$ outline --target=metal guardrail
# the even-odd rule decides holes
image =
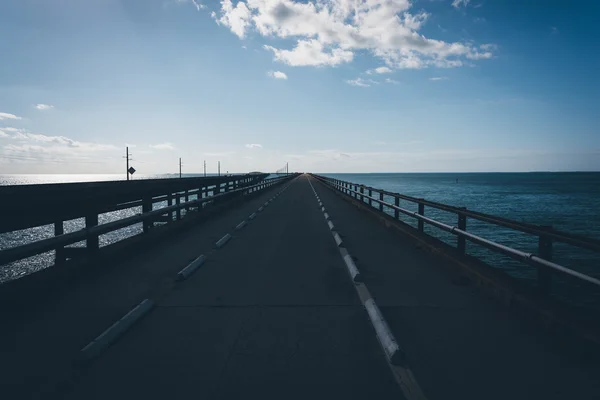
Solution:
[[[67,249],[63,247],[86,240],[87,248],[68,248],[68,250],[80,250],[95,251],[99,249],[98,236],[139,223],[144,223],[144,233],[149,231],[149,227],[159,218],[167,214],[170,220],[173,220],[173,212],[177,213],[177,219],[181,218],[180,212],[183,208],[188,209],[196,207],[201,208],[204,204],[222,200],[237,195],[259,191],[294,177],[295,174],[283,177],[262,180],[260,183],[229,190],[206,197],[184,202],[179,202],[179,198],[184,196],[177,196],[177,204],[138,214],[111,222],[97,225],[97,214],[93,217],[86,217],[86,224],[91,219],[96,223],[75,232],[65,234],[61,233],[49,238],[0,251],[0,266],[6,264],[53,250],[61,251]],[[116,205],[111,211],[143,206],[143,201],[135,201],[126,204]],[[153,198],[151,202],[165,201],[170,195]],[[57,261],[62,261],[59,256],[57,253]],[[191,193],[186,193],[186,198]]]
[[[554,271],[600,287],[600,279],[581,273],[559,264],[552,262],[552,248],[553,242],[561,242],[600,253],[600,241],[594,239],[582,237],[534,225],[522,223],[486,214],[416,198],[363,185],[316,175],[312,175],[317,179],[339,191],[375,208],[373,203],[377,204],[379,211],[384,212],[384,207],[393,210],[395,219],[399,219],[399,213],[415,218],[418,222],[418,228],[419,232],[424,232],[424,224],[428,224],[457,236],[457,249],[460,254],[465,254],[467,240],[514,259],[538,268],[538,284],[542,292],[546,295],[550,294],[551,274]],[[521,251],[478,236],[466,231],[467,217],[526,233],[539,236],[538,255]],[[454,213],[459,217],[455,227],[424,216],[424,206]],[[400,207],[400,199],[418,204],[418,211],[414,212]],[[384,201],[384,194],[394,198],[394,204]],[[376,198],[373,193],[378,194]]]

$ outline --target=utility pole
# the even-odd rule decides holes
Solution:
[[[203,164],[204,166],[204,177],[206,177],[206,162],[205,159]]]
[[[179,178],[182,178],[182,165],[181,156],[179,159]]]
[[[220,176],[220,161],[218,161],[218,176]]]
[[[130,179],[129,163],[130,159],[130,155],[128,149],[128,145],[126,148],[126,156],[123,158],[126,158],[126,176],[128,182]]]
[[[286,175],[289,175],[289,164],[290,163],[286,162]]]

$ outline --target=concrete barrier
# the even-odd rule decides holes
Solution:
[[[216,247],[219,248],[223,247],[232,237],[230,234],[226,234],[226,235],[222,237],[219,241],[216,242]]]
[[[346,265],[349,274],[354,282],[362,282],[362,278],[360,273],[353,260],[346,249],[342,247],[340,247],[340,253]]]
[[[245,220],[243,221],[236,226],[236,230],[240,230],[241,229],[245,226],[246,226],[246,222],[247,223]]]
[[[132,326],[136,322],[149,312],[153,308],[154,304],[151,300],[145,299],[138,305],[87,345],[80,352],[81,357],[85,361],[92,359],[109,346]]]
[[[262,212],[264,208],[264,206],[263,208],[262,206],[258,208],[258,212]]]
[[[325,212],[324,215],[325,219],[328,220],[330,219],[328,218],[330,218],[328,213]]]
[[[342,242],[342,240],[340,236],[337,232],[332,232],[334,239],[338,247],[341,246]]]
[[[256,213],[252,213],[249,217],[250,220],[252,220],[256,217]]]
[[[404,365],[406,357],[404,353],[398,345],[388,325],[376,304],[374,300],[370,297],[364,304],[370,319],[375,329],[377,337],[387,357],[392,365]]]
[[[201,255],[189,264],[177,274],[177,280],[181,281],[182,280],[186,279],[205,262],[205,256]]]
[[[334,225],[333,224],[330,220],[326,221],[328,222],[329,229],[332,230],[334,229]]]

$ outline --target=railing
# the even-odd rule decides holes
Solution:
[[[322,176],[312,175],[322,182],[343,193],[382,212],[388,210],[393,211],[394,219],[399,220],[400,214],[415,218],[417,222],[417,230],[424,233],[424,225],[428,224],[457,236],[456,249],[459,255],[464,255],[466,251],[466,240],[475,243],[495,252],[537,268],[537,282],[541,292],[547,296],[550,292],[553,272],[562,274],[600,288],[600,280],[551,261],[553,254],[553,243],[559,242],[600,253],[600,240],[593,239],[558,231],[551,228],[522,223],[499,217],[412,197],[342,180]],[[473,234],[467,231],[467,218],[473,219],[518,231],[538,236],[538,255],[521,251],[495,242]],[[446,224],[425,216],[425,206],[456,214],[457,222],[454,226]],[[400,200],[416,204],[418,208],[417,213],[400,207]],[[384,196],[391,196],[394,200],[394,204],[384,201]]]
[[[282,177],[261,180],[265,176],[237,177],[193,190],[188,190],[151,197],[147,196],[140,200],[109,206],[105,206],[100,210],[94,209],[79,215],[71,215],[72,219],[85,217],[85,228],[71,233],[64,233],[62,220],[54,223],[54,230],[55,236],[30,243],[6,249],[0,251],[0,266],[50,251],[56,250],[56,264],[83,252],[92,255],[99,250],[99,236],[120,229],[139,223],[143,223],[143,233],[149,232],[157,222],[168,223],[182,219],[182,210],[199,210],[210,204],[218,203],[234,197],[253,193],[283,182],[296,175]],[[142,213],[103,224],[98,224],[98,214],[131,208],[142,206]],[[80,248],[76,247],[66,248],[66,246],[83,241],[87,242],[86,247]],[[153,210],[153,204],[157,202],[166,201],[168,206]],[[23,229],[38,226],[31,224],[21,224],[18,229]],[[196,199],[189,200],[195,195]],[[5,228],[1,232],[8,232]],[[53,210],[45,210],[49,213]]]

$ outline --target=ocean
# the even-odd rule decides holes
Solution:
[[[384,173],[362,174],[326,174],[322,175],[416,197],[482,212],[532,224],[551,225],[556,229],[600,239],[600,172],[541,173]],[[467,230],[493,241],[528,252],[537,252],[537,237],[472,220],[468,220]],[[556,244],[554,250],[554,261],[589,275],[600,277],[600,255],[566,245]],[[116,180],[124,179],[122,175],[0,175],[0,185]],[[468,253],[481,258],[494,267],[499,268],[520,279],[533,282],[537,276],[534,269],[475,245],[467,244]],[[12,279],[50,264],[53,254],[48,254],[0,267],[0,281]],[[0,250],[53,235],[53,228],[48,226],[0,235]],[[135,226],[101,237],[101,246],[141,232],[141,226]],[[426,207],[425,215],[452,225],[456,224],[456,215]],[[451,244],[456,244],[456,236],[426,225],[425,231]],[[102,215],[100,223],[128,216],[141,211],[132,209]],[[84,221],[73,221],[65,225],[65,232],[81,228]],[[172,178],[178,175],[139,175],[135,179],[154,178]],[[415,227],[417,223],[411,217],[401,216],[402,220]],[[403,201],[402,206],[416,212],[417,206]],[[184,177],[201,176],[187,173]]]

